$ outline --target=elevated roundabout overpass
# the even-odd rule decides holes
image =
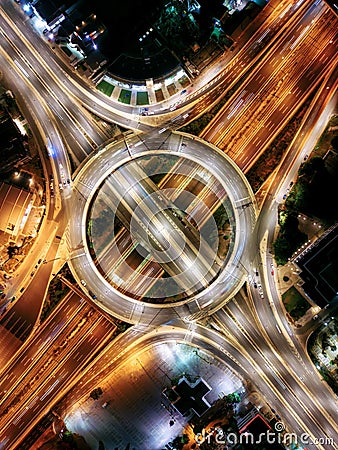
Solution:
[[[73,186],[73,195],[72,212],[67,232],[67,241],[69,245],[69,265],[77,282],[101,309],[112,315],[131,324],[160,325],[174,319],[181,319],[187,322],[195,321],[211,314],[219,309],[238,292],[247,277],[246,262],[252,245],[251,238],[256,223],[257,209],[254,194],[244,175],[232,160],[213,145],[184,133],[156,129],[150,133],[130,137],[117,142],[107,142],[85,161],[77,171]],[[204,289],[197,290],[193,295],[160,303],[148,299],[144,301],[125,294],[109,281],[107,277],[99,271],[94,262],[87,236],[88,217],[93,199],[106,179],[115,171],[133,161],[138,161],[143,156],[162,156],[173,155],[199,165],[202,170],[207,170],[221,185],[223,194],[228,200],[230,220],[232,229],[231,240],[226,261],[217,275]],[[187,270],[193,270],[204,256],[198,253]],[[131,186],[125,186],[126,194]]]

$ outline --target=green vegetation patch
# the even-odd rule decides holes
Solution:
[[[106,95],[110,97],[112,93],[114,90],[115,86],[105,80],[101,80],[97,85],[96,88],[100,91],[104,93]]]
[[[324,381],[326,381],[337,396],[338,394],[338,362],[337,347],[338,325],[338,319],[335,318],[331,320],[325,328],[321,327],[314,331],[310,336],[308,340],[308,352],[311,359],[322,376]]]
[[[280,214],[279,220],[280,224],[280,230],[277,238],[273,245],[274,249],[275,258],[278,265],[282,265],[286,264],[288,260],[292,255],[301,245],[307,241],[307,235],[299,230],[298,225],[298,219],[296,213],[289,212],[284,210]]]
[[[223,229],[224,226],[229,223],[227,211],[222,203],[218,208],[213,215],[216,223],[219,230]]]
[[[126,104],[130,104],[131,100],[131,96],[132,92],[130,90],[122,89],[119,96],[118,101],[119,101]]]
[[[145,105],[149,104],[149,99],[148,92],[137,92],[137,104],[140,105]]]
[[[43,322],[49,315],[53,310],[66,295],[71,289],[64,283],[62,279],[57,276],[51,280],[40,318],[40,321]],[[66,263],[58,274],[75,284],[75,281],[73,277],[67,264]]]
[[[178,81],[182,86],[183,88],[187,87],[190,83],[190,81],[188,77],[184,75],[184,76],[181,77]]]
[[[299,320],[311,306],[308,302],[299,292],[296,288],[292,286],[292,287],[287,290],[282,296],[282,300],[285,307],[290,316],[295,320]]]
[[[310,216],[320,218],[326,225],[330,225],[334,223],[338,220],[338,203],[333,200],[337,198],[338,190],[338,186],[336,181],[338,176],[338,156],[335,154],[325,159],[319,156],[315,156],[305,162],[301,167],[298,173],[298,177],[297,181],[286,200],[285,204],[288,210],[298,212],[302,212]]]

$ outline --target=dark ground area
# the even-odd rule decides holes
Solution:
[[[139,49],[139,37],[143,35],[153,24],[157,20],[164,5],[169,2],[165,0],[132,0],[116,1],[109,3],[104,0],[84,0],[84,4],[88,10],[97,14],[100,19],[108,29],[107,35],[102,42],[102,52],[111,58],[115,57],[122,52],[138,53]],[[204,30],[211,29],[211,17],[225,11],[221,0],[198,0],[201,6],[200,12],[196,18],[200,26]]]
[[[161,8],[165,0],[131,0],[108,2],[105,0],[83,0],[89,10],[96,13],[98,17],[104,24],[107,28],[107,32],[101,42],[102,52],[110,58],[115,58],[122,52],[130,51],[135,52],[137,49],[139,36],[143,35],[156,19],[159,15]]]
[[[160,76],[175,69],[180,62],[181,50],[185,50],[196,41],[199,45],[203,45],[210,36],[212,29],[213,18],[221,16],[225,10],[221,0],[199,0],[200,9],[192,12],[199,30],[195,38],[190,37],[188,30],[184,29],[187,23],[185,13],[187,1],[172,0],[171,4],[176,5],[180,20],[172,24],[177,34],[169,32],[163,29],[163,33],[154,26],[163,12],[164,6],[168,4],[168,0],[126,0],[122,2],[114,1],[109,4],[104,0],[82,0],[81,10],[88,14],[95,13],[100,21],[105,25],[106,31],[97,40],[98,47],[103,55],[110,61],[108,70],[118,76],[137,80]],[[144,40],[139,40],[150,28],[154,29]]]

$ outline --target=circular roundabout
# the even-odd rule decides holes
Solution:
[[[130,323],[157,324],[173,319],[196,320],[215,311],[237,292],[243,283],[246,273],[244,263],[249,240],[256,220],[254,195],[243,174],[232,161],[215,147],[201,140],[179,132],[157,132],[144,136],[134,136],[118,142],[109,142],[103,146],[82,165],[74,181],[73,212],[69,227],[70,267],[77,281],[91,298],[106,312]]]

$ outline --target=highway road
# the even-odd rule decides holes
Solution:
[[[249,77],[245,81],[241,92],[235,94],[231,100],[227,103],[201,134],[203,138],[223,149],[238,165],[242,170],[246,172],[278,134],[288,119],[301,105],[316,86],[318,82],[330,68],[335,66],[337,61],[336,50],[337,35],[336,30],[336,19],[331,11],[321,2],[316,2],[308,9],[294,27],[288,28],[281,39],[272,47],[264,59],[264,64]]]
[[[0,421],[1,425],[0,440],[0,448],[10,448],[17,445],[24,438],[26,429],[30,429],[33,423],[39,420],[46,407],[46,401],[53,400],[63,396],[65,390],[75,383],[79,374],[99,350],[103,348],[116,330],[116,325],[112,322],[103,317],[101,313],[72,292],[53,313],[36,335],[29,340],[7,367],[6,376],[1,378],[1,385],[2,393],[0,407]]]
[[[168,297],[183,291],[190,295],[207,287],[215,278],[221,267],[221,263],[214,248],[203,236],[200,230],[192,225],[185,217],[177,205],[158,189],[156,184],[150,180],[137,162],[124,165],[110,175],[106,184],[107,190],[106,195],[113,203],[112,207],[117,216],[129,231],[133,240],[138,242],[146,251],[146,258],[150,254],[170,276],[171,280],[177,285],[174,293],[168,292]]]
[[[335,436],[337,411],[336,403],[328,389],[320,381],[300,344],[296,341],[278,302],[278,293],[270,270],[272,261],[268,253],[276,223],[276,202],[290,179],[280,173],[272,185],[259,198],[263,203],[256,230],[256,202],[248,185],[235,164],[219,151],[205,153],[204,141],[168,131],[202,113],[210,105],[236,85],[232,104],[227,104],[215,120],[217,133],[209,139],[222,147],[231,146],[232,158],[246,171],[267,144],[335,63],[336,20],[321,1],[284,2],[280,8],[273,1],[267,20],[258,27],[258,33],[241,49],[237,46],[232,56],[226,55],[195,83],[194,91],[179,101],[171,99],[163,105],[163,111],[156,104],[150,109],[158,113],[151,117],[140,117],[138,110],[112,102],[75,74],[51,50],[49,46],[22,21],[22,13],[12,1],[4,0],[1,5],[0,30],[1,36],[0,59],[5,78],[18,97],[26,100],[25,109],[41,141],[46,145],[56,187],[56,196],[50,204],[49,217],[55,219],[61,236],[70,217],[70,235],[66,234],[64,241],[70,243],[70,259],[77,281],[86,280],[85,291],[93,290],[101,308],[136,325],[120,339],[106,347],[106,353],[97,365],[90,368],[81,385],[75,386],[75,398],[88,392],[90,382],[97,381],[143,345],[152,345],[162,339],[184,341],[201,347],[223,360],[246,378],[253,378],[271,405],[283,413],[283,421],[299,433],[304,430],[314,437]],[[203,293],[187,303],[159,307],[117,295],[100,275],[88,255],[85,233],[85,220],[88,203],[96,188],[118,165],[158,149],[168,154],[180,154],[208,167],[221,182],[231,201],[236,229],[232,251],[226,271]],[[40,417],[47,405],[52,404],[66,392],[70,375],[77,379],[79,368],[85,363],[93,332],[97,343],[103,342],[109,334],[110,324],[102,328],[103,319],[99,319],[85,331],[78,334],[67,359],[53,371],[48,370],[35,392],[36,396],[20,382],[5,398],[13,421],[3,422],[2,445],[8,448],[14,441],[19,442],[19,427],[26,431]],[[83,105],[102,117],[138,131],[138,136],[127,137],[126,141],[99,147],[108,138],[83,109]],[[258,267],[264,299],[252,287],[250,300],[237,295],[236,300],[224,306],[236,293],[254,267]],[[283,167],[284,172],[291,176],[296,150],[290,150]],[[6,369],[1,384],[6,391],[11,372],[20,370],[11,362]],[[214,313],[212,320],[218,331],[194,323]],[[13,408],[13,398],[19,393],[23,395],[21,408]],[[31,375],[42,366],[47,354],[33,364]],[[46,240],[54,225],[46,228],[42,239]],[[72,180],[73,171],[68,154],[77,168]],[[335,445],[325,444],[317,448],[333,449]],[[334,91],[331,83],[326,94],[332,96]],[[307,139],[313,127],[305,131]],[[312,392],[323,392],[322,397]],[[303,157],[300,151],[297,162]]]
[[[330,417],[324,407],[326,401],[315,401],[309,392],[307,386],[309,375],[303,380],[297,376],[279,354],[279,345],[284,358],[297,360],[290,353],[288,346],[279,334],[274,339],[275,348],[268,345],[260,327],[257,317],[252,311],[252,306],[246,304],[246,300],[237,295],[235,303],[228,304],[211,318],[210,326],[206,327],[194,323],[187,329],[184,323],[176,321],[157,327],[133,327],[108,347],[100,360],[90,368],[83,378],[81,386],[76,385],[57,407],[58,413],[63,413],[76,404],[76,400],[87,395],[92,387],[97,385],[115,369],[130,359],[134,360],[143,350],[156,343],[165,342],[181,342],[203,349],[229,366],[245,380],[251,380],[267,401],[282,417],[282,421],[289,430],[296,431],[299,435],[303,432],[308,433],[313,440],[327,437],[334,437],[336,433],[335,413]],[[337,447],[328,440],[328,444],[318,445],[317,448],[331,450]],[[209,327],[215,326],[220,332]],[[230,318],[229,313],[237,316]],[[329,390],[325,393],[329,396]]]

